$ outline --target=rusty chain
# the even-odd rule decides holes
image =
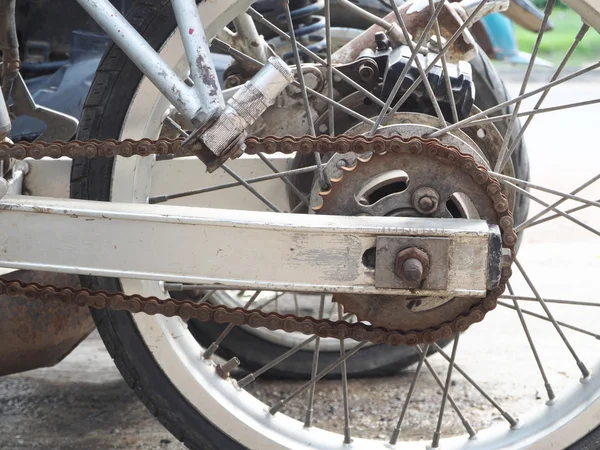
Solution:
[[[449,337],[457,332],[466,330],[471,324],[482,320],[487,312],[495,308],[511,274],[511,267],[503,267],[499,286],[493,290],[467,313],[435,328],[419,331],[403,332],[370,326],[362,323],[334,322],[329,320],[239,308],[234,308],[206,303],[198,304],[190,300],[160,299],[120,293],[94,292],[84,289],[62,288],[0,279],[0,293],[13,297],[21,296],[29,300],[58,300],[68,305],[83,306],[127,311],[131,313],[161,314],[168,317],[177,316],[184,320],[208,321],[290,332],[296,332],[323,337],[344,338],[392,345],[430,343]],[[324,135],[317,137],[252,137],[246,140],[246,154],[264,153],[268,154],[301,152],[307,154],[318,152],[322,154],[351,152],[359,154],[393,152],[407,152],[429,158],[434,158],[459,167],[484,190],[493,203],[501,230],[504,246],[514,252],[517,236],[513,229],[513,220],[506,197],[502,194],[499,182],[491,177],[485,168],[478,166],[472,156],[461,153],[458,149],[444,145],[435,139],[391,137],[340,136],[334,137]],[[137,141],[95,140],[46,143],[37,143],[0,144],[0,158],[12,158],[16,159],[35,158],[83,157],[146,156],[152,155],[179,157],[193,155],[182,146],[183,139],[167,139],[155,140],[144,139]]]

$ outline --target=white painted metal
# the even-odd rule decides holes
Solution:
[[[322,215],[296,215],[246,211],[242,215],[238,211],[139,204],[126,204],[16,196],[7,196],[0,204],[0,228],[19,231],[0,236],[0,266],[13,268],[180,282],[221,284],[242,289],[287,290],[310,292],[343,292],[418,295],[484,296],[486,288],[486,274],[482,267],[487,267],[489,228],[485,221],[417,218],[326,216]],[[445,291],[423,290],[375,289],[373,271],[362,264],[363,253],[376,245],[377,236],[403,236],[444,237],[450,238],[448,285]],[[83,242],[87,243],[84,251],[74,251],[73,246]]]
[[[194,157],[188,157],[162,161],[154,165],[151,174],[151,187],[150,196],[166,195],[230,183],[234,181],[225,171],[219,171],[209,176],[201,176],[206,169],[201,161]],[[69,181],[72,163],[69,158],[54,159],[46,158],[39,160],[26,160],[29,167],[29,172],[23,181],[24,192],[32,196],[59,198],[69,198]],[[241,186],[170,200],[168,204],[173,205],[263,211],[269,211],[268,207],[244,187]],[[273,172],[257,157],[245,156],[228,162],[228,166],[244,179],[266,175]],[[284,184],[278,178],[252,185],[281,209],[289,209],[289,197]],[[289,170],[294,156],[279,154],[270,156],[270,162],[280,171]]]
[[[221,91],[217,74],[211,58],[209,46],[200,18],[197,5],[195,0],[172,0],[172,5],[178,26],[181,33],[186,54],[190,68],[190,76],[194,84],[193,89],[200,98],[202,107],[194,118],[201,124],[214,115],[221,112],[225,104]]]

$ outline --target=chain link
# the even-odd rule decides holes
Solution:
[[[503,267],[499,286],[493,290],[467,313],[434,328],[420,331],[403,332],[375,327],[361,323],[352,323],[254,310],[249,310],[205,303],[197,304],[190,300],[161,299],[120,293],[92,292],[86,289],[62,288],[0,279],[0,293],[13,297],[24,297],[29,300],[58,300],[68,305],[85,306],[98,309],[105,308],[127,311],[131,313],[161,314],[168,317],[177,316],[186,321],[192,319],[205,322],[228,323],[272,330],[280,330],[340,339],[349,338],[358,341],[366,340],[376,344],[385,343],[390,345],[430,343],[451,337],[454,333],[466,330],[471,324],[483,320],[485,314],[496,307],[498,298],[503,292],[511,273],[510,267]],[[499,182],[491,177],[485,168],[478,166],[472,156],[461,153],[458,149],[444,145],[435,139],[391,137],[342,136],[332,137],[322,136],[248,138],[246,142],[246,154],[302,153],[311,154],[316,151],[321,154],[336,153],[407,153],[437,159],[456,166],[476,182],[491,200],[498,215],[498,224],[501,229],[504,246],[514,252],[517,236],[513,229],[513,220],[506,197],[502,193]],[[154,140],[144,139],[139,141],[130,140],[84,141],[37,143],[0,144],[0,158],[23,159],[27,158],[94,157],[169,155],[176,157],[191,156],[191,152],[182,147],[182,139],[166,139]]]

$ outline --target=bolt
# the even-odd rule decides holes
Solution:
[[[439,201],[439,194],[433,189],[429,187],[421,187],[414,192],[413,197],[413,207],[420,213],[425,215],[429,215],[434,213],[438,209]]]
[[[237,75],[234,74],[229,76],[224,80],[224,87],[227,88],[232,88],[238,86],[242,84],[242,82],[241,78]]]
[[[432,209],[434,205],[434,202],[432,198],[428,197],[424,197],[419,200],[419,205],[423,210],[427,210],[428,211]]]
[[[240,365],[240,361],[236,356],[225,363],[223,364],[218,364],[216,367],[216,371],[219,376],[224,379],[228,379],[230,372]]]
[[[421,281],[423,277],[423,266],[421,262],[416,258],[408,258],[403,264],[402,269],[404,277],[408,282],[413,283]]]
[[[377,51],[385,51],[389,49],[391,45],[390,41],[389,40],[384,32],[377,32],[374,37],[375,38],[376,48]]]
[[[398,277],[410,285],[416,285],[427,277],[429,270],[429,257],[424,251],[412,246],[399,252],[396,258],[395,272]]]
[[[372,81],[375,75],[375,71],[372,66],[366,63],[364,63],[359,66],[358,71],[359,76],[363,82],[368,82]]]

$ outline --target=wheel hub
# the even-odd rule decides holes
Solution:
[[[358,155],[352,154],[334,155],[327,167],[332,171],[331,188],[325,191],[316,188],[317,195],[312,195],[313,210],[320,214],[338,215],[416,217],[480,219],[501,226],[506,236],[506,221],[513,222],[510,216],[500,211],[490,196],[489,188],[483,189],[481,184],[466,172],[466,168],[450,163],[445,157],[420,153],[394,153],[374,154]],[[333,300],[342,304],[347,312],[353,313],[361,320],[383,328],[405,332],[438,329],[477,308],[485,312],[496,307],[488,292],[485,298],[438,296],[395,296],[340,294],[334,295]],[[399,252],[396,261],[396,276],[406,282],[415,290],[428,284],[431,250],[414,246]],[[448,136],[444,143],[448,148],[459,147],[462,153],[470,155],[481,169],[487,168],[487,161],[483,154],[469,138],[461,139],[455,136]],[[386,136],[403,135],[409,130],[421,136],[432,131],[430,126],[406,123],[382,128],[381,132]],[[362,132],[359,126],[350,131]],[[505,268],[505,275],[509,274],[510,268]],[[512,224],[508,234],[512,234]],[[372,269],[377,264],[373,260]]]

